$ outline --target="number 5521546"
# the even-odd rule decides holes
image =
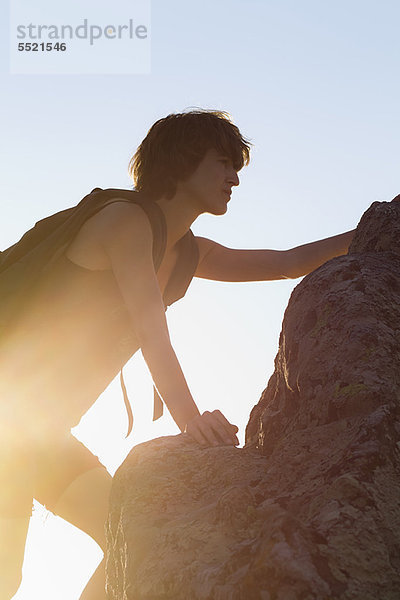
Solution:
[[[58,42],[53,44],[49,42],[45,43],[44,42],[40,43],[33,43],[23,42],[18,44],[18,51],[34,51],[32,52],[44,51],[48,52],[53,51],[66,51],[66,43],[60,43]]]

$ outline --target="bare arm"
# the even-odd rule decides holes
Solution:
[[[213,280],[237,282],[275,280],[300,277],[310,272],[328,260],[332,258],[346,253],[355,231],[350,231],[332,237],[302,245],[289,250],[281,251],[265,249],[236,249],[228,248],[206,238],[195,237],[199,247],[200,259],[195,276]]]
[[[308,274],[327,261],[334,257],[346,254],[353,237],[355,230],[348,232],[296,247],[287,251],[291,278],[296,278]]]
[[[205,440],[209,443],[220,442],[221,436],[226,443],[236,443],[232,427],[222,414],[206,413],[202,418],[191,394],[171,343],[165,316],[165,310],[152,259],[152,231],[146,215],[139,206],[125,204],[121,205],[113,204],[104,211],[104,225],[99,237],[104,251],[109,258],[111,267],[130,315],[132,326],[141,346],[142,352],[157,388],[181,431],[186,430],[200,442]],[[215,435],[216,428],[220,436]]]

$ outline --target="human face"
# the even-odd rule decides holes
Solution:
[[[195,203],[200,213],[208,213],[218,215],[226,213],[227,209],[227,205],[230,199],[232,187],[239,185],[239,180],[237,172],[233,167],[231,159],[215,149],[209,149],[195,171],[191,176],[179,185],[180,189],[189,196],[190,201]]]

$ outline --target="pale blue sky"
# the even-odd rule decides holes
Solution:
[[[39,218],[77,202],[94,187],[130,187],[126,168],[131,155],[155,119],[193,106],[226,110],[254,145],[252,163],[240,173],[241,185],[235,189],[225,217],[202,216],[193,228],[194,232],[234,247],[283,249],[351,229],[373,200],[389,200],[399,192],[399,24],[400,6],[397,1],[338,0],[334,2],[279,0],[205,0],[198,2],[152,0],[151,29],[152,66],[150,75],[8,75],[8,8],[3,2],[0,13],[3,48],[1,55],[1,154],[2,158],[0,248],[8,246]],[[201,409],[220,408],[244,430],[251,407],[256,403],[271,374],[283,312],[295,282],[224,284],[195,280],[185,299],[168,311],[172,338],[195,398]],[[126,423],[117,386],[102,398],[82,436],[113,472],[132,444],[142,438],[138,429],[129,443],[123,440]],[[150,405],[151,393],[148,380],[146,394],[139,392],[140,358],[127,371],[128,383],[136,404]],[[80,583],[61,573],[65,580],[61,600],[76,599]],[[145,437],[177,432],[167,419],[146,433]],[[18,598],[24,600],[35,599],[32,572]],[[74,542],[62,542],[73,548]]]

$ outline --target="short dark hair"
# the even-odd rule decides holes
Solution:
[[[239,171],[250,159],[250,142],[242,136],[237,126],[233,124],[228,113],[221,111],[201,109],[197,109],[186,112],[171,114],[155,122],[129,162],[128,171],[134,182],[134,186],[137,191],[147,192],[156,199],[165,194],[169,200],[176,194],[177,181],[187,179],[195,170],[209,149],[214,148],[231,159],[235,170]]]

